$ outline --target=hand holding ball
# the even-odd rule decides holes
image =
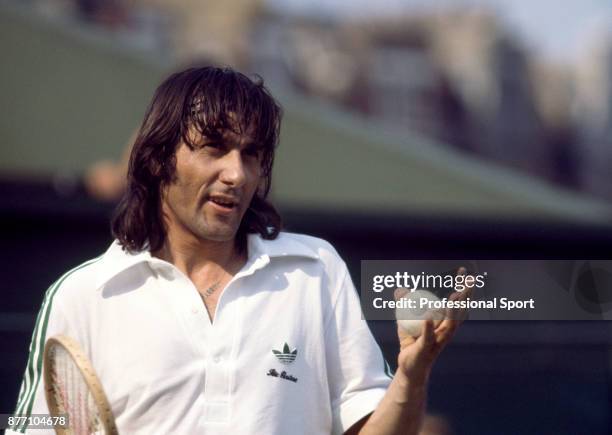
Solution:
[[[419,337],[422,333],[423,325],[426,319],[433,319],[434,330],[440,324],[444,316],[442,310],[430,309],[425,306],[421,308],[421,300],[436,301],[441,300],[434,294],[426,290],[416,290],[412,292],[408,291],[404,295],[399,297],[397,300],[404,299],[404,307],[396,307],[396,318],[399,326],[408,334],[415,338]],[[413,301],[410,306],[408,301]]]

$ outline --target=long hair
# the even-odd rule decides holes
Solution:
[[[253,80],[241,73],[228,68],[204,67],[188,69],[171,75],[158,87],[148,108],[132,149],[127,176],[127,188],[115,211],[111,224],[112,234],[128,252],[136,252],[147,248],[154,252],[162,247],[166,237],[166,231],[161,208],[161,195],[163,187],[174,180],[176,165],[175,153],[181,140],[192,149],[200,147],[190,130],[196,128],[199,133],[207,137],[216,137],[224,130],[230,130],[238,134],[248,131],[261,147],[262,184],[254,195],[250,205],[243,218],[236,237],[239,246],[243,247],[248,233],[258,233],[265,239],[275,239],[281,228],[281,217],[275,209],[266,199],[270,189],[274,152],[278,142],[282,112],[279,105],[264,86],[261,78],[257,77]]]

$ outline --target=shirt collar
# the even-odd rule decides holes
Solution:
[[[275,240],[263,240],[259,234],[249,234],[247,238],[248,255],[247,268],[253,270],[263,267],[269,263],[271,259],[279,257],[300,257],[312,259],[319,259],[318,254],[310,247],[285,233],[281,233]],[[123,272],[140,263],[165,263],[164,261],[152,256],[150,251],[146,249],[136,253],[130,253],[124,250],[116,239],[103,255],[102,268],[97,278],[96,288],[100,288],[113,278]],[[254,265],[253,269],[248,265]]]
[[[114,240],[112,244],[103,255],[101,265],[102,267],[97,277],[96,288],[100,289],[105,284],[113,278],[123,272],[140,263],[153,262],[156,260],[147,249],[134,253],[127,252],[123,249],[118,240]]]
[[[275,240],[268,240],[262,239],[260,235],[256,234],[249,234],[248,241],[249,259],[253,256],[267,256],[268,258],[283,257],[303,257],[313,259],[319,259],[318,254],[310,247],[300,241],[294,236],[281,232]]]

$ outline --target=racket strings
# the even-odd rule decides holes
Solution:
[[[59,405],[60,410],[69,415],[70,433],[77,435],[94,433],[100,430],[100,415],[94,398],[90,392],[86,382],[74,361],[70,355],[63,347],[58,346],[53,349],[53,358],[52,371],[51,375],[54,381],[55,388],[53,392]]]

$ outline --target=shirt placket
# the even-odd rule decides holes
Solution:
[[[240,314],[241,300],[238,296],[240,280],[268,264],[269,259],[260,257],[249,263],[228,283],[219,302],[215,315],[214,322],[210,322],[207,311],[193,283],[174,267],[166,264],[155,264],[155,269],[172,285],[185,286],[181,292],[186,298],[181,297],[179,305],[182,309],[191,341],[197,353],[203,357],[204,372],[203,411],[199,423],[204,425],[229,423],[231,418],[232,388],[242,325],[242,318]]]
[[[240,326],[237,313],[239,301],[235,300],[230,304],[220,305],[213,324],[208,328],[208,334],[206,344],[206,351],[205,366],[206,374],[204,392],[204,411],[202,419],[203,423],[229,423],[231,411],[231,381],[234,368],[236,334],[237,336]]]
[[[206,424],[225,423],[230,422],[232,405],[232,388],[240,342],[240,337],[243,326],[243,318],[241,311],[243,300],[237,296],[240,291],[238,286],[243,285],[245,277],[252,274],[258,269],[264,267],[268,262],[269,258],[258,258],[246,265],[228,284],[220,298],[213,323],[209,324],[207,341],[206,378],[204,395],[205,409],[202,422]]]

